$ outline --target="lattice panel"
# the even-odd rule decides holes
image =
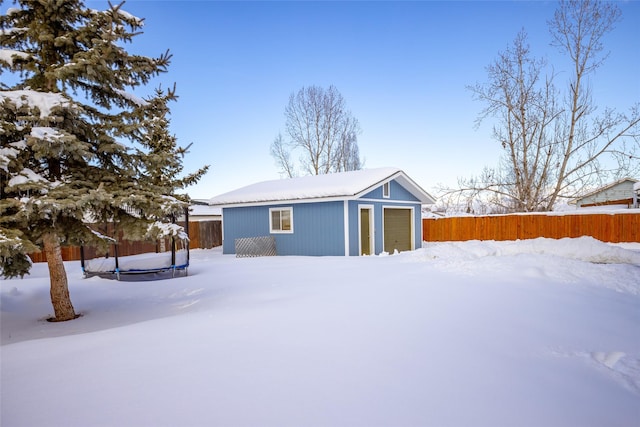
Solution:
[[[235,239],[235,247],[236,257],[249,257],[272,256],[277,256],[275,238],[272,236],[259,237],[241,238]]]

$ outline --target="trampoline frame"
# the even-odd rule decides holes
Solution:
[[[186,263],[178,265],[176,265],[176,241],[175,237],[171,237],[171,265],[167,267],[154,268],[148,269],[135,269],[123,270],[119,268],[118,253],[118,243],[114,244],[115,269],[107,271],[87,271],[85,263],[84,246],[80,245],[80,256],[81,266],[84,278],[97,277],[121,281],[150,281],[188,276],[188,267],[190,262],[189,239],[186,240]],[[185,232],[189,237],[189,219],[188,206],[184,208],[185,223]],[[175,223],[175,216],[172,216],[172,223]]]

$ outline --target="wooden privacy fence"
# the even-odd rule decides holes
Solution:
[[[211,221],[189,221],[189,249],[207,249],[222,245],[222,232],[221,221],[217,220]],[[163,242],[159,241],[155,242],[147,241],[130,241],[123,239],[121,234],[119,239],[118,248],[118,256],[123,256],[134,255],[153,252],[163,252],[170,249],[170,242],[168,238]],[[68,261],[81,260],[81,249],[77,246],[62,246],[62,253],[63,260]],[[94,247],[84,247],[85,258],[89,259],[99,256],[104,256],[104,253],[99,253]],[[33,262],[46,262],[46,257],[44,252],[36,252],[29,255]],[[108,250],[110,257],[115,254],[113,245],[111,245]],[[182,221],[177,223],[184,226]],[[107,231],[106,235],[112,235]]]
[[[640,242],[640,213],[626,213],[612,214],[525,214],[459,217],[449,217],[433,219],[423,219],[423,241],[455,241],[478,240],[516,240],[531,239],[540,237],[555,238],[590,236],[605,242]]]
[[[222,245],[222,226],[220,220],[207,221],[189,222],[190,249],[208,249]]]

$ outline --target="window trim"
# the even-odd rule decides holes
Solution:
[[[293,209],[292,205],[287,207],[277,207],[269,208],[269,230],[271,234],[293,234],[294,230],[293,213]],[[278,229],[274,229],[273,218],[273,212],[277,212],[275,211],[282,212],[286,211],[289,212],[290,222],[290,229],[286,230]],[[280,219],[280,228],[282,224],[282,219]]]
[[[390,198],[390,182],[388,181],[389,182],[385,182],[382,187],[382,192],[383,198]]]

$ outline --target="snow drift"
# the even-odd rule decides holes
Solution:
[[[32,275],[22,280],[6,280],[1,282],[1,425],[11,426],[57,424],[68,426],[418,426],[568,426],[635,425],[640,415],[640,244],[612,245],[585,238],[502,242],[429,243],[419,250],[384,257],[296,257],[234,258],[213,250],[192,251],[190,277],[154,282],[126,283],[95,278],[82,280],[78,262],[67,263],[72,299],[82,318],[52,325],[43,320],[50,312],[46,266],[36,263]]]

